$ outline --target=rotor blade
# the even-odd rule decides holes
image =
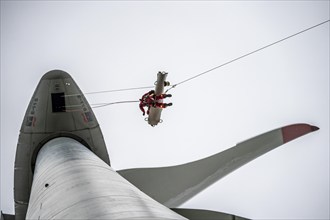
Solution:
[[[273,130],[250,139],[224,151],[209,157],[196,161],[181,165],[168,167],[131,169],[117,171],[121,175],[141,190],[159,202],[169,207],[177,207],[191,198],[212,184],[238,168],[260,156],[294,139],[311,132],[318,130],[320,128],[306,124],[295,124]]]

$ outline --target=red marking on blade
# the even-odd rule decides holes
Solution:
[[[315,126],[313,126],[306,124],[293,124],[295,125],[291,125],[283,127],[282,130],[283,142],[286,143],[301,136],[314,131],[318,130],[319,128]]]
[[[312,131],[316,131],[320,129],[316,126],[311,126]]]
[[[36,119],[36,117],[33,117],[33,119],[32,126],[35,127]]]
[[[85,123],[89,122],[88,121],[86,115],[83,113],[81,113],[82,116]]]

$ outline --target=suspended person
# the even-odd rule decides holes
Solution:
[[[171,94],[167,94],[155,95],[155,91],[154,90],[150,90],[150,91],[144,94],[140,100],[140,102],[139,106],[142,112],[144,117],[145,113],[144,107],[148,107],[147,112],[148,116],[149,115],[151,106],[152,107],[157,108],[165,108],[168,106],[172,106],[172,103],[159,103],[158,100],[161,100],[167,97],[172,97],[172,95]]]

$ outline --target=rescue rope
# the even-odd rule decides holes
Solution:
[[[185,83],[196,78],[206,74],[217,69],[234,62],[248,56],[258,52],[274,45],[284,41],[288,39],[303,33],[317,27],[322,25],[330,21],[330,20],[327,20],[325,21],[310,27],[291,35],[286,37],[267,45],[262,47],[258,49],[243,55],[231,60],[224,63],[218,66],[212,68],[196,75],[180,82],[173,85],[168,89],[167,89],[165,93],[181,84]]]
[[[86,95],[97,94],[101,93],[105,93],[118,92],[123,91],[138,90],[147,89],[154,88],[154,86],[146,86],[144,87],[127,88],[119,89],[109,90],[99,91],[91,92],[83,93]],[[65,95],[62,97],[67,97],[81,95],[83,94],[71,94],[69,95]]]
[[[315,28],[329,22],[330,20],[327,20],[310,27],[293,34],[281,39],[262,47],[251,52],[247,53],[229,61],[205,71],[193,76],[173,85],[168,89],[164,92],[166,93],[172,89],[177,87],[177,86],[185,83],[201,76],[227,65],[244,58],[248,56],[258,52],[274,45],[282,42],[296,36]],[[153,86],[148,86],[144,87],[138,87],[134,88],[118,89],[112,90],[100,91],[85,93],[86,94],[91,94],[106,93],[123,91],[136,90],[154,88]],[[110,105],[116,104],[129,103],[140,102],[138,101],[118,101],[120,102],[103,103],[97,104],[93,104],[97,106],[92,108],[97,108],[104,107]],[[78,95],[80,94],[77,94],[73,95],[65,95],[68,96],[73,96]]]
[[[134,101],[122,101],[114,102],[106,103],[102,103],[90,104],[93,105],[92,108],[99,108],[111,105],[118,104],[128,103],[132,103],[141,102],[137,100],[132,100]]]
[[[84,93],[88,95],[91,94],[106,93],[116,92],[123,91],[138,90],[153,88],[155,87],[153,86],[146,86],[144,87],[129,88],[119,89],[112,90],[100,91],[92,92]]]

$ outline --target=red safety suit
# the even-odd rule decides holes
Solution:
[[[140,100],[140,102],[139,106],[141,110],[143,113],[144,116],[145,114],[145,112],[144,107],[148,106],[147,114],[149,114],[150,108],[150,107],[154,105],[155,101],[154,97],[155,95],[154,96],[154,91],[152,90],[150,91],[149,92],[144,94]]]
[[[158,100],[163,99],[167,97],[169,97],[172,95],[163,94],[156,96],[154,92],[154,90],[149,91],[149,92],[144,94],[140,100],[140,104],[139,105],[140,109],[143,113],[144,116],[145,114],[145,112],[144,107],[148,106],[147,114],[149,115],[150,110],[151,106],[156,108],[165,108],[169,105],[165,103],[161,103],[157,102]]]

